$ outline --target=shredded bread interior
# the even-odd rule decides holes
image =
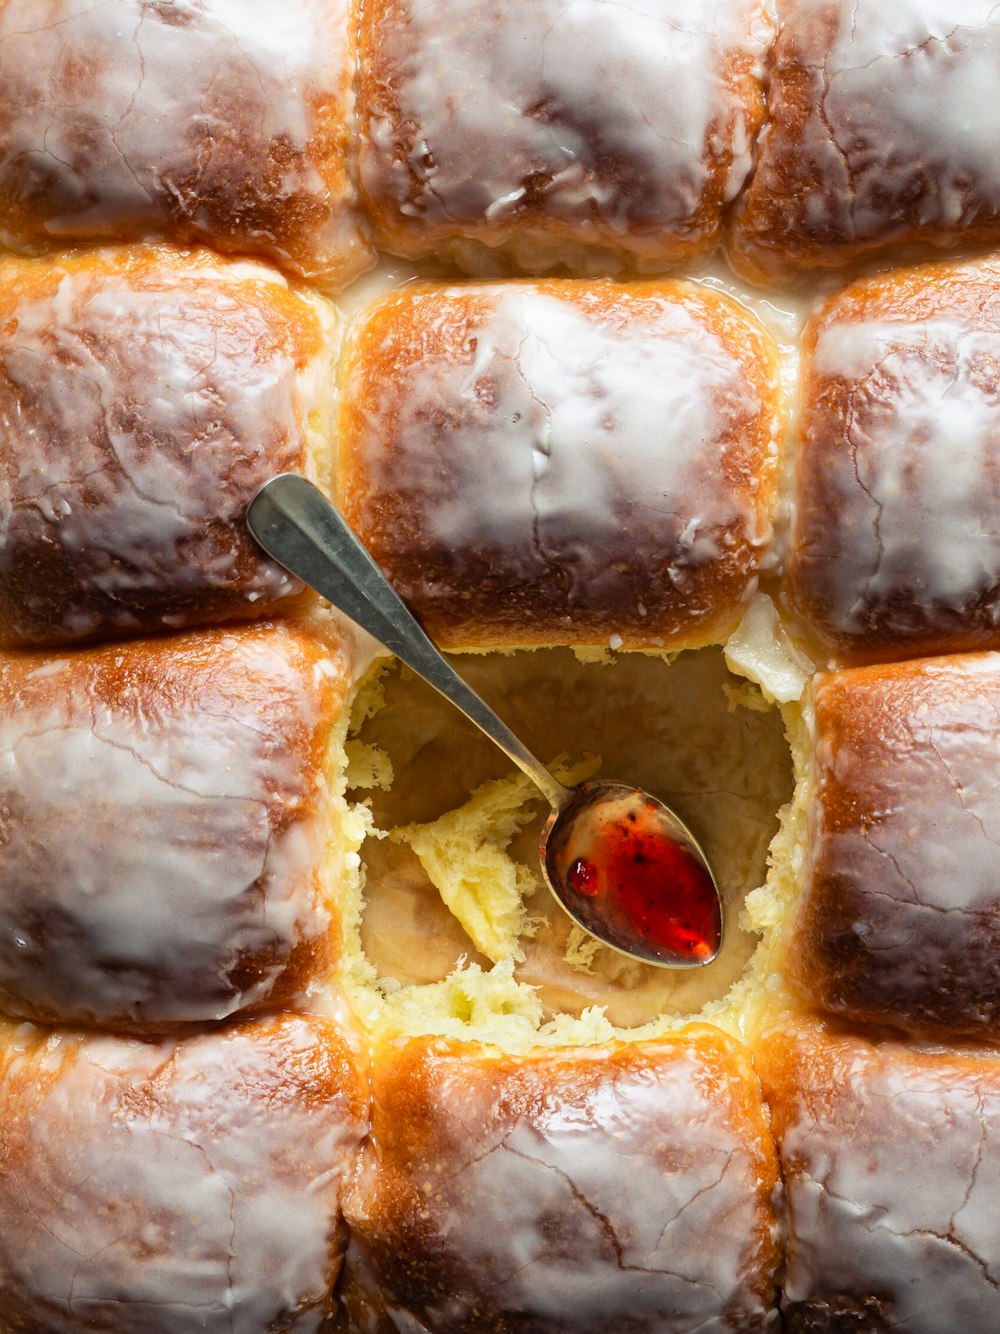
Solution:
[[[346,737],[339,740],[342,776],[340,836],[358,850],[336,873],[349,898],[342,945],[348,998],[383,1037],[432,1034],[494,1043],[508,1050],[660,1035],[699,1019],[741,1035],[758,1022],[780,987],[776,957],[799,877],[804,812],[806,719],[797,697],[805,677],[795,656],[758,648],[769,636],[769,609],[757,601],[729,647],[664,656],[559,650],[457,656],[456,666],[536,753],[551,759],[568,785],[596,774],[638,782],[674,805],[706,847],[725,899],[726,939],[720,959],[705,969],[672,972],[636,963],[607,949],[571,923],[543,886],[537,862],[537,837],[549,806],[527,778],[409,670],[382,660],[358,692]]]

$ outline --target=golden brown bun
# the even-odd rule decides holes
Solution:
[[[909,1334],[993,1334],[1000,1325],[1000,1245],[996,1224],[996,1197],[1000,1182],[1000,1061],[996,1055],[923,1050],[891,1042],[877,1042],[802,1020],[771,1032],[756,1054],[780,1154],[786,1194],[787,1244],[783,1312],[789,1334],[841,1334],[846,1331],[905,1331]]]
[[[373,1059],[373,1129],[344,1208],[352,1236],[342,1287],[351,1329],[369,1334],[402,1328],[443,1333],[482,1331],[558,1334],[581,1331],[625,1334],[697,1328],[700,1322],[748,1331],[768,1328],[779,1249],[772,1201],[778,1178],[754,1076],[745,1050],[714,1029],[695,1027],[662,1041],[537,1051],[517,1058],[476,1044],[418,1039],[377,1049]]]
[[[276,471],[297,470],[312,476],[329,471],[317,445],[328,415],[332,317],[318,298],[297,293],[273,269],[220,259],[209,252],[145,246],[120,250],[74,251],[55,259],[0,259],[0,444],[0,644],[63,644],[249,617],[301,600],[302,585],[261,553],[243,526],[244,511],[257,488]]]
[[[857,259],[910,245],[944,247],[1000,242],[1000,179],[988,92],[1000,50],[1000,21],[990,4],[974,3],[962,12],[923,0],[781,0],[781,26],[773,49],[767,99],[768,119],[758,144],[754,171],[732,214],[727,231],[728,255],[736,270],[758,282],[783,282],[810,270],[840,267]]]
[[[789,573],[795,605],[820,654],[853,663],[1000,646],[1000,420],[1000,260],[992,259],[909,268],[854,282],[830,299],[808,326],[803,341],[803,383],[794,534]]]
[[[403,255],[449,254],[481,266],[485,249],[501,247],[530,271],[586,261],[592,249],[625,262],[662,266],[704,253],[715,244],[724,204],[733,198],[750,168],[750,144],[763,116],[763,60],[774,27],[771,0],[704,0],[695,8],[678,0],[575,7],[558,0],[533,0],[529,5],[477,5],[465,0],[376,0],[359,6],[360,175],[363,193],[385,248]]]
[[[788,972],[800,991],[828,1011],[865,1022],[892,1024],[910,1032],[954,1040],[966,1035],[1000,1037],[1000,894],[995,831],[1000,828],[1000,748],[997,744],[997,719],[1000,714],[1000,654],[949,657],[821,675],[815,687],[815,738],[805,881],[788,947]]]
[[[366,1122],[366,1092],[351,1047],[332,1022],[285,1015],[180,1042],[147,1043],[5,1025],[0,1032],[0,1101],[4,1117],[0,1182],[0,1325],[10,1334],[72,1334],[84,1329],[113,1334],[256,1334],[314,1330],[333,1307],[331,1292],[340,1264],[344,1236],[338,1226],[338,1201]]]
[[[688,284],[663,282],[632,285],[549,280],[489,286],[408,288],[377,305],[355,331],[343,363],[336,496],[344,514],[435,639],[452,648],[517,647],[559,644],[672,649],[717,642],[738,620],[752,591],[770,527],[781,417],[775,347],[756,320],[726,297]]]
[[[159,235],[181,242],[205,242],[224,252],[261,254],[301,276],[328,283],[345,281],[370,261],[353,212],[353,190],[347,172],[352,66],[347,0],[229,0],[152,4],[137,0],[1,0],[0,5],[0,242],[14,249],[38,250],[74,240],[127,240]]]
[[[213,631],[55,655],[0,656],[0,743],[6,759],[0,778],[0,1006],[9,1014],[41,1021],[83,1024],[142,1032],[225,1017],[241,1010],[297,1001],[313,978],[327,973],[335,957],[337,870],[342,867],[327,762],[329,735],[343,709],[349,681],[342,655],[288,627],[264,624],[234,632]]]

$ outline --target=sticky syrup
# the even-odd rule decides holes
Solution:
[[[655,948],[683,960],[710,959],[718,950],[721,926],[717,894],[709,874],[689,847],[664,832],[655,804],[640,802],[617,818],[596,823],[589,832],[586,856],[576,856],[567,869],[566,882],[573,892],[589,900],[603,899],[602,906]]]

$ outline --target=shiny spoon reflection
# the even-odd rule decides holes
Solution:
[[[659,967],[699,968],[715,960],[722,946],[723,924],[721,898],[706,857],[690,830],[671,808],[634,786],[599,779],[570,789],[559,782],[452,668],[431,641],[335,508],[316,487],[297,474],[283,474],[265,483],[248,507],[247,524],[256,541],[273,558],[358,624],[464,713],[535,784],[553,808],[540,837],[539,852],[544,879],[560,905],[579,926],[616,951]]]

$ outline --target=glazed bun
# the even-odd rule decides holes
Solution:
[[[37,250],[83,240],[128,240],[156,234],[181,243],[207,243],[224,252],[258,254],[319,283],[340,283],[367,266],[370,257],[355,214],[347,164],[353,57],[347,0],[198,0],[168,0],[164,3],[118,0],[95,5],[79,0],[2,0],[0,15],[0,240],[14,250]]]
[[[1000,21],[985,0],[706,0],[532,0],[290,0],[0,0],[0,1329],[9,1334],[751,1334],[994,1334],[1000,1326],[1000,927],[1000,276],[994,70]],[[706,967],[658,969],[600,944],[561,909],[542,879],[537,847],[550,807],[528,779],[462,715],[251,541],[244,518],[259,485],[276,473],[303,474],[331,498],[456,668],[567,787],[600,776],[640,784],[674,808],[706,852],[718,887],[724,939]],[[642,906],[650,930],[679,909],[673,883]],[[623,850],[624,884],[648,876],[647,848]]]
[[[829,299],[809,323],[803,338],[801,433],[789,574],[798,612],[819,653],[841,661],[858,662],[1000,646],[1000,529],[994,520],[1000,495],[1000,421],[997,373],[1000,363],[1000,268],[995,258],[903,269],[854,282]]]
[[[828,1011],[930,1037],[989,1036],[1000,1028],[1000,976],[995,935],[1000,893],[992,832],[998,825],[995,727],[1000,695],[1000,655],[984,654],[920,660],[819,676],[814,688],[815,736],[811,781],[809,854],[790,947],[789,974],[805,995]]]
[[[412,256],[444,253],[475,267],[500,247],[526,268],[607,262],[658,268],[708,252],[716,242],[724,207],[738,192],[750,168],[749,148],[763,116],[763,62],[774,23],[769,0],[706,0],[696,9],[673,0],[594,7],[538,0],[528,6],[479,6],[464,0],[379,0],[359,6],[359,124],[361,186],[382,244],[393,253]]]
[[[734,1327],[759,1328],[772,1305],[779,1250],[775,1212],[776,1166],[747,1054],[716,1030],[694,1027],[659,1042],[548,1050],[515,1056],[461,1042],[421,1039],[378,1047],[373,1058],[373,1127],[345,1208],[352,1236],[341,1291],[355,1329],[383,1328],[389,1308],[396,1327],[405,1311],[412,1329],[485,1328],[484,1313],[496,1326],[564,1330],[661,1330],[667,1321],[684,1328],[720,1318]]]
[[[277,471],[296,470],[316,479],[326,475],[335,318],[316,297],[290,289],[280,274],[261,265],[166,247],[73,251],[53,259],[0,258],[0,503],[5,532],[0,552],[0,643],[7,647],[69,644],[259,616],[303,598],[303,586],[259,551],[242,524],[246,507],[260,485]]]
[[[36,1020],[148,1033],[303,998],[311,980],[327,972],[333,960],[338,891],[347,846],[338,837],[331,738],[341,723],[349,677],[343,657],[285,626],[264,624],[233,634],[218,630],[68,653],[0,657],[0,727],[6,759],[0,784],[5,827],[0,853],[0,1001],[7,1014]]]
[[[993,1199],[1000,1156],[1000,1065],[996,1051],[922,1049],[886,1039],[875,1043],[858,1034],[802,1021],[770,1031],[757,1050],[757,1061],[770,1107],[785,1183],[787,1238],[784,1308],[785,1328],[795,1332],[848,1329],[937,1331],[960,1328],[974,1334],[989,1334],[1000,1317],[1000,1300],[995,1279],[998,1261]]]
[[[316,1018],[282,1016],[181,1041],[146,1042],[5,1024],[0,1059],[0,1096],[4,1110],[4,1171],[0,1180],[0,1316],[6,1330],[62,1333],[97,1328],[116,1334],[179,1334],[190,1330],[254,1332],[316,1330],[333,1309],[332,1290],[344,1250],[337,1211],[366,1122],[366,1093],[355,1055],[336,1025]]]
[[[541,283],[407,289],[374,308],[353,334],[342,372],[337,499],[345,516],[436,639],[452,648],[528,647],[565,644],[671,649],[716,642],[735,626],[757,584],[761,553],[770,535],[782,418],[776,349],[756,320],[724,296],[681,283],[608,284],[552,280]]]
[[[753,176],[732,213],[726,242],[736,270],[757,282],[785,282],[814,270],[839,268],[852,261],[903,247],[952,248],[956,245],[1000,243],[1000,174],[986,90],[1000,49],[1000,21],[988,0],[971,0],[959,10],[938,0],[783,0],[768,89],[768,122],[760,137]]]

